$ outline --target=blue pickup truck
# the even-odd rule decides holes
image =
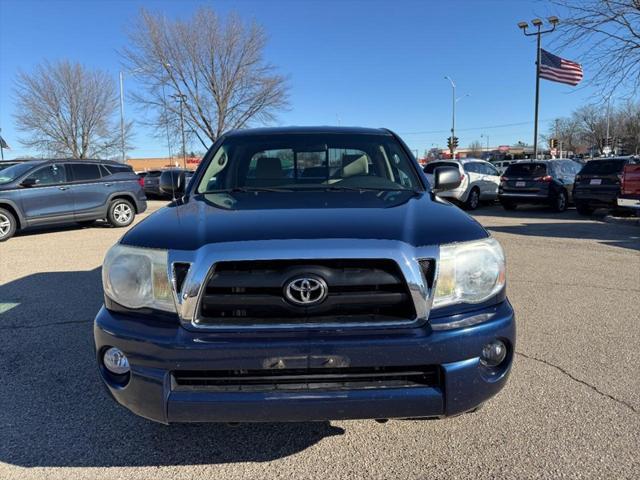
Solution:
[[[456,187],[460,179],[458,170],[445,167],[435,170],[431,186],[403,141],[386,129],[315,127],[289,127],[229,132],[215,142],[188,184],[182,174],[162,176],[161,190],[179,198],[133,227],[108,251],[103,266],[104,304],[94,322],[96,360],[102,380],[113,398],[136,414],[158,422],[232,422],[319,421],[337,419],[440,418],[473,411],[503,388],[511,367],[515,345],[515,316],[507,297],[503,248],[481,225],[458,208],[434,195]]]

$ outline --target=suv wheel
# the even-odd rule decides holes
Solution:
[[[556,196],[553,201],[552,208],[557,212],[563,212],[567,209],[567,205],[568,199],[566,192],[562,191],[560,191]]]
[[[0,208],[0,242],[5,241],[12,237],[16,231],[17,225],[16,219],[12,213],[4,209]]]
[[[479,191],[475,186],[470,192],[466,202],[464,204],[465,209],[470,210],[474,210],[479,206],[480,202],[480,195]]]
[[[590,215],[593,213],[594,209],[583,203],[576,203],[576,209],[578,214],[583,215]]]
[[[115,227],[125,227],[131,224],[135,217],[135,211],[133,205],[128,200],[122,199],[116,199],[111,204],[108,211],[108,222]]]

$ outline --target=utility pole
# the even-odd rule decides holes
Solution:
[[[607,115],[606,132],[606,136],[605,145],[603,149],[603,153],[606,155],[609,155],[611,151],[609,136],[610,136],[610,99],[611,95],[610,94],[607,98]]]
[[[534,32],[528,34],[527,30],[528,26],[527,22],[519,22],[518,27],[522,29],[525,36],[536,36],[536,78],[535,101],[534,128],[534,159],[538,160],[538,122],[539,100],[540,67],[541,47],[541,35],[552,32],[554,31],[559,21],[558,17],[552,16],[547,19],[552,26],[549,30],[540,30],[544,22],[538,18],[532,19],[531,24],[538,29]]]
[[[186,95],[182,94],[175,94],[171,96],[180,102],[180,116],[181,126],[182,146],[183,166],[186,170],[187,163],[186,165],[186,146],[185,137],[184,120],[183,105],[186,100]]]

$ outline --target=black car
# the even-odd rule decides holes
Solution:
[[[548,205],[556,211],[561,212],[567,209],[569,203],[572,199],[572,189],[575,177],[582,165],[572,160],[543,160],[541,161],[519,162],[509,165],[502,177],[498,193],[498,198],[503,207],[507,210],[513,210],[520,204],[537,204]]]
[[[159,188],[159,180],[163,170],[151,170],[147,171],[143,177],[143,188],[144,192],[148,198],[159,197],[163,195]]]
[[[160,182],[160,185],[165,184],[172,183],[173,181],[172,177],[177,179],[178,183],[182,184],[183,189],[186,188],[194,174],[193,171],[180,168],[171,168],[169,169],[163,170],[159,178]],[[170,198],[176,196],[169,193],[163,191],[161,194],[166,197]]]
[[[589,215],[597,208],[604,208],[613,209],[617,208],[617,199],[621,191],[621,180],[624,167],[630,163],[636,163],[632,157],[616,157],[618,158],[595,159],[586,163],[577,175],[573,191],[574,200],[578,214]]]
[[[76,160],[55,160],[35,160],[19,162],[0,171],[0,242],[9,239],[16,231],[31,227],[70,223],[90,224],[99,219],[107,219],[114,227],[126,227],[132,223],[136,214],[146,210],[146,199],[139,183],[138,178],[130,166],[108,161]]]

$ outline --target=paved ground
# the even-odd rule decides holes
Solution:
[[[151,478],[323,478],[531,478],[535,477],[640,478],[640,228],[584,219],[571,212],[559,215],[543,210],[520,210],[506,214],[498,207],[480,209],[475,216],[501,240],[508,254],[509,294],[518,316],[518,353],[508,386],[480,412],[443,421],[392,421],[383,425],[368,420],[312,424],[228,426],[208,425],[159,425],[140,419],[114,404],[102,389],[93,365],[91,321],[101,302],[99,266],[106,250],[123,232],[108,228],[61,229],[19,236],[0,246],[0,479]]]

